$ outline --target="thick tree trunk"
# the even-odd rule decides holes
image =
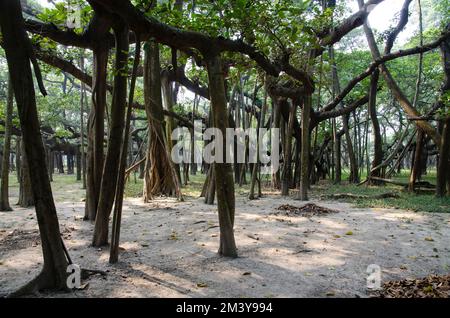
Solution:
[[[120,235],[123,201],[125,185],[125,171],[127,164],[127,154],[129,146],[130,130],[132,109],[136,79],[137,70],[139,65],[140,55],[140,40],[138,35],[137,38],[131,80],[127,108],[123,138],[123,142],[121,147],[118,179],[115,194],[115,203],[113,216],[112,229],[110,253],[109,263],[116,263],[118,260]]]
[[[82,179],[82,170],[81,163],[82,159],[81,158],[81,154],[79,149],[77,149],[76,156],[76,179],[77,181],[81,181]]]
[[[438,166],[437,175],[436,196],[441,197],[445,196],[445,194],[450,195],[450,167],[450,116],[445,121],[442,136],[442,143],[439,156],[439,162]]]
[[[157,43],[153,41],[149,41],[145,49],[144,70],[144,88],[145,108],[149,127],[148,146],[146,157],[146,164],[144,176],[144,201],[149,202],[153,196],[161,195],[172,196],[176,196],[181,199],[180,187],[173,163],[168,152],[167,143],[164,126],[164,119],[161,90],[161,74],[159,51],[159,47]]]
[[[260,163],[260,156],[259,156],[261,144],[260,146],[260,140],[262,140],[262,137],[260,135],[260,131],[259,131],[264,125],[265,121],[265,117],[267,106],[267,87],[265,87],[264,94],[264,99],[263,103],[258,120],[257,125],[257,134],[258,138],[257,143],[257,147],[256,162],[253,166],[250,188],[249,197],[250,201],[251,200],[255,199],[254,191],[258,173],[259,173]]]
[[[307,94],[304,98],[302,113],[302,130],[301,145],[302,143],[301,152],[301,171],[300,190],[298,195],[298,199],[304,201],[308,200],[308,196],[307,192],[309,185],[309,176],[310,142],[310,130],[309,126],[310,122],[310,116],[312,105],[312,96]]]
[[[195,151],[196,147],[195,146],[196,141],[195,138],[195,133],[196,133],[193,128],[191,132],[192,133],[190,151],[191,149],[190,156],[191,163],[190,171],[191,175],[196,175],[197,171],[197,165],[195,161],[196,156]],[[197,108],[197,105],[199,101],[199,96],[198,98],[197,93],[194,97],[193,107],[192,112],[192,118],[191,122],[194,127],[195,116]]]
[[[101,184],[93,239],[93,246],[100,246],[108,244],[108,232],[109,218],[113,207],[119,169],[120,154],[123,139],[125,111],[127,94],[128,56],[129,45],[128,38],[128,28],[123,24],[116,20],[113,26],[116,45],[115,66],[114,87],[111,108],[111,118],[107,150]]]
[[[440,197],[444,196],[446,192],[446,186],[447,188],[447,195],[450,195],[450,125],[450,115],[447,113],[446,117],[443,121],[444,125],[443,126],[441,147],[439,157],[439,161],[437,174],[437,178],[436,195]],[[448,93],[450,90],[450,39],[446,38],[448,39],[441,44],[441,53],[443,64],[444,73],[445,75],[444,82],[441,89],[442,94]],[[450,24],[448,24],[446,28],[448,32],[450,30]]]
[[[85,105],[85,96],[86,98],[85,91],[85,84],[82,80],[81,82],[80,103],[80,148],[81,162],[82,184],[82,188],[86,190],[86,160],[84,142],[85,138],[84,133],[85,135],[85,125],[84,121]],[[83,53],[80,59],[80,68],[83,72],[84,70],[84,55]]]
[[[163,99],[164,103],[163,103],[168,111],[173,112],[173,108],[175,96],[176,92],[172,89],[172,82],[170,82],[165,72],[163,77],[161,75],[161,84],[163,95]],[[176,127],[174,121],[173,117],[165,116],[166,130],[166,143],[169,153],[171,153],[173,146],[173,142],[171,138],[172,132]],[[178,182],[180,185],[182,181],[181,176],[181,168],[180,164],[174,164],[174,166],[178,180]]]
[[[372,168],[375,168],[381,164],[383,159],[382,140],[380,131],[380,127],[377,115],[376,104],[376,100],[377,88],[379,76],[379,71],[377,70],[372,74],[369,95],[369,99],[368,108],[372,125],[374,140],[374,158],[372,162]],[[376,169],[372,169],[370,172],[370,177],[383,177],[380,168]],[[369,179],[369,184],[375,183],[379,184],[379,182]]]
[[[272,112],[273,116],[273,120],[272,127],[275,129],[280,129],[281,115],[280,110],[280,106],[277,99],[272,98],[273,103]],[[275,173],[272,174],[272,187],[275,189],[280,189],[281,184],[280,177],[280,171],[278,168]]]
[[[20,143],[21,160],[20,161],[21,165],[20,166],[20,172],[19,195],[19,199],[17,204],[22,207],[30,207],[34,205],[33,193],[29,170],[29,165],[27,156],[25,150],[24,140],[22,139]]]
[[[74,174],[74,161],[73,154],[69,153],[66,155],[67,161],[67,174],[71,175]]]
[[[21,179],[21,156],[21,137],[17,136],[16,139],[15,148],[16,158],[16,173],[17,181],[20,185]]]
[[[19,290],[12,296],[44,289],[67,289],[66,280],[67,275],[66,271],[68,263],[63,247],[56,210],[54,203],[45,160],[45,152],[41,137],[35,98],[34,86],[30,64],[33,55],[31,45],[24,28],[19,0],[11,1],[0,1],[0,24],[2,32],[3,46],[5,51],[14,91],[19,114],[25,152],[29,162],[29,173],[34,195],[37,219],[41,238],[44,263],[42,272],[32,281]]]
[[[235,207],[235,200],[233,174],[230,163],[220,163],[216,162],[213,164],[216,183],[216,189],[218,205],[220,232],[220,241],[219,254],[224,256],[233,257],[237,257],[237,253],[233,229],[234,225]],[[226,103],[226,96],[224,78],[221,59],[217,54],[206,58],[207,70],[208,70],[209,88],[213,118],[215,128],[220,129],[223,136],[226,136],[226,129],[229,123],[227,116]]]
[[[358,166],[356,157],[352,141],[350,134],[349,125],[349,115],[344,115],[343,118],[343,126],[346,143],[348,156],[349,157],[350,171],[349,182],[352,183],[358,183],[359,181],[359,177]]]
[[[85,220],[95,221],[96,216],[101,184],[104,160],[104,117],[106,105],[106,94],[107,88],[106,81],[107,77],[108,49],[100,45],[93,50],[93,58],[94,62],[93,69],[92,105],[88,120],[88,142],[86,164],[87,179],[86,190],[86,203]]]
[[[414,153],[413,162],[411,170],[410,178],[408,187],[408,191],[413,192],[414,192],[414,188],[416,180],[420,178],[421,168],[422,158],[422,154],[424,139],[423,132],[419,129],[417,133],[416,140],[416,145]]]
[[[207,178],[208,183],[206,185],[205,199],[205,203],[209,205],[213,205],[214,203],[216,192],[216,183],[214,169],[211,165],[208,171],[210,171],[208,180]]]
[[[286,133],[284,148],[284,160],[282,176],[281,185],[282,190],[281,195],[284,196],[289,196],[289,190],[292,177],[292,170],[291,166],[292,158],[292,140],[294,121],[296,117],[297,106],[295,102],[290,108],[290,112],[287,130]]]
[[[8,189],[9,183],[10,157],[11,138],[12,120],[12,115],[14,99],[14,94],[11,79],[9,79],[8,84],[8,90],[5,119],[5,130],[3,150],[3,155],[1,169],[0,202],[0,211],[11,211],[12,209],[9,203],[9,193]]]
[[[334,183],[336,184],[340,184],[342,180],[342,173],[341,156],[342,158],[341,151],[341,136],[338,132],[337,130],[336,119],[334,118],[332,119],[333,139],[333,151],[332,156],[333,154],[334,179]]]

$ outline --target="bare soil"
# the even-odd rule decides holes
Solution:
[[[107,277],[96,275],[86,281],[85,289],[68,293],[49,293],[37,295],[44,297],[370,297],[373,293],[367,289],[367,267],[371,264],[380,265],[382,282],[425,277],[431,274],[447,275],[450,271],[450,214],[418,213],[400,210],[378,209],[358,209],[347,203],[315,200],[309,202],[338,213],[313,213],[307,217],[289,216],[276,209],[283,205],[302,207],[306,203],[270,194],[258,200],[248,201],[245,196],[237,196],[235,232],[239,258],[230,259],[217,256],[219,233],[216,206],[205,205],[202,199],[187,198],[185,202],[177,202],[173,199],[160,198],[147,205],[138,198],[127,198],[124,205],[121,239],[120,263],[113,265],[108,264],[109,248],[94,248],[90,246],[93,224],[83,220],[84,211],[83,192],[77,184],[54,188],[62,234],[74,262],[85,268],[107,271]],[[42,256],[34,210],[14,206],[14,212],[0,212],[0,295],[7,295],[35,276],[42,267]]]

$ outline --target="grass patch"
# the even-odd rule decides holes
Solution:
[[[322,195],[342,193],[349,193],[359,195],[365,195],[372,196],[382,194],[388,192],[394,192],[399,194],[399,198],[375,199],[344,199],[343,201],[355,203],[356,206],[362,208],[375,207],[401,209],[416,211],[428,212],[449,213],[450,211],[450,197],[440,198],[435,198],[434,193],[426,194],[415,194],[404,191],[402,187],[392,185],[380,186],[370,186],[362,185],[360,186],[347,184],[335,185],[327,182],[313,187],[313,195]]]

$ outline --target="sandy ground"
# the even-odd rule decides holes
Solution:
[[[158,199],[147,205],[139,199],[127,199],[125,203],[121,239],[120,263],[113,265],[108,264],[109,250],[90,247],[93,224],[82,220],[84,204],[81,200],[83,193],[76,184],[66,188],[54,189],[61,228],[65,241],[74,262],[85,268],[108,271],[107,277],[95,276],[88,279],[86,288],[72,293],[40,294],[47,297],[296,297],[370,297],[366,282],[368,265],[377,264],[382,268],[382,281],[425,276],[431,273],[443,274],[450,272],[450,214],[417,213],[398,210],[376,209],[357,209],[346,203],[312,200],[317,204],[340,212],[311,218],[272,215],[281,204],[303,205],[301,202],[272,195],[251,202],[242,196],[237,198],[235,234],[240,258],[234,259],[217,257],[219,234],[216,206],[205,205],[201,199],[187,198],[186,202],[177,202],[171,199]],[[14,212],[0,212],[0,296],[9,293],[35,276],[43,265],[34,209],[14,207]]]

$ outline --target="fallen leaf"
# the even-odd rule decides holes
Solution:
[[[351,231],[349,231],[344,234],[346,235],[353,235],[353,232]]]
[[[201,288],[205,288],[209,286],[205,283],[197,283],[197,287]]]
[[[433,241],[435,240],[431,237],[425,237],[425,241]]]

